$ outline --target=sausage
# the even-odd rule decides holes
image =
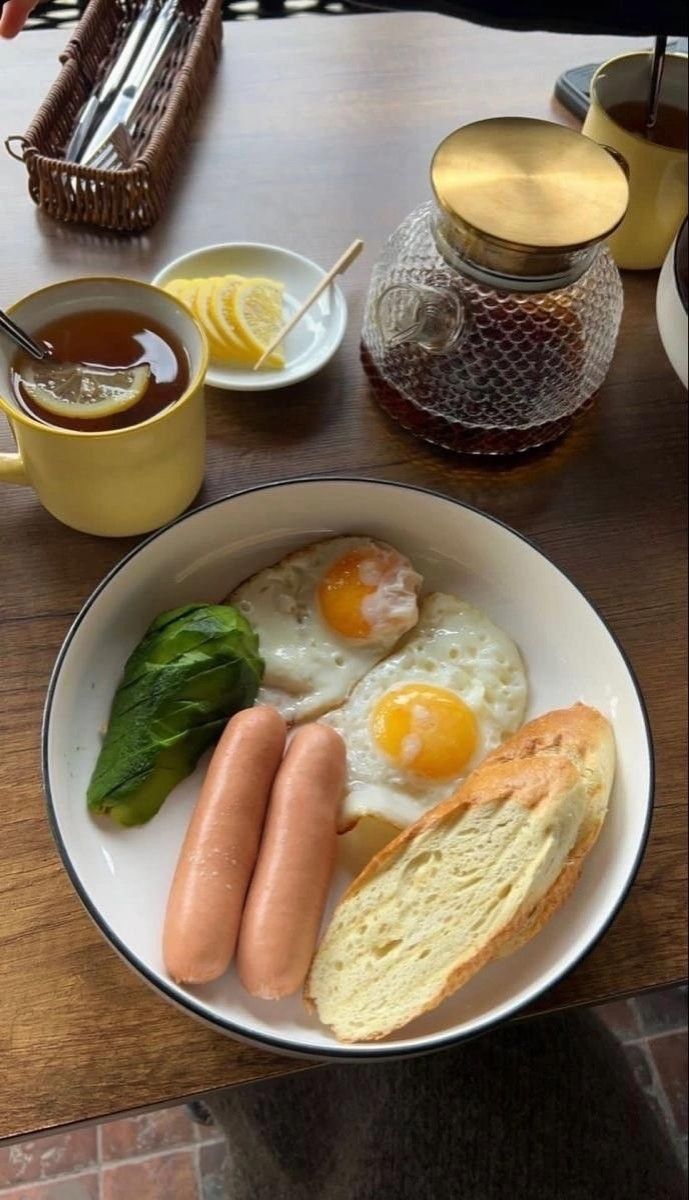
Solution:
[[[336,819],[345,779],[345,745],[340,735],[328,727],[315,724],[302,727],[293,737],[273,785],[258,860],[245,905],[237,950],[237,968],[242,984],[252,995],[267,999],[280,999],[297,991],[303,983],[312,958],[334,866],[336,847]]]
[[[168,974],[177,982],[204,983],[223,975],[233,957],[246,893],[258,853],[262,827],[271,787],[283,754],[286,737],[286,723],[274,708],[258,706],[237,713],[227,724],[214,753],[184,840],[169,895],[163,934],[163,957]]]

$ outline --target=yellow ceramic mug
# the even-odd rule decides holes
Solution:
[[[630,132],[609,114],[618,106],[635,102],[642,105],[648,96],[651,55],[646,52],[621,55],[602,65],[594,75],[591,86],[591,104],[582,130],[587,136],[618,151],[628,163],[630,179],[630,200],[625,219],[609,239],[609,247],[618,266],[627,269],[650,269],[660,267],[687,211],[687,150],[668,147],[651,141],[640,132]],[[680,110],[687,120],[687,56],[667,55],[659,102]]]
[[[163,525],[184,510],[196,496],[203,480],[205,448],[205,414],[203,384],[209,358],[205,336],[186,308],[173,297],[149,285],[121,278],[83,278],[56,284],[25,297],[9,310],[19,325],[31,334],[51,320],[79,312],[103,309],[135,311],[156,319],[181,341],[190,359],[190,382],[180,399],[148,420],[129,428],[103,432],[84,432],[49,426],[33,419],[14,399],[9,373],[18,349],[4,335],[0,336],[0,406],[8,418],[17,444],[18,454],[0,454],[0,482],[32,485],[47,511],[67,525],[84,532],[109,537],[142,534]]]

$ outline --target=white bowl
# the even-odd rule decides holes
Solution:
[[[319,371],[332,357],[340,346],[346,328],[347,306],[340,287],[334,282],[311,307],[285,340],[286,366],[281,370],[262,368],[258,371],[247,368],[223,366],[212,359],[205,378],[208,384],[225,390],[262,391],[285,387],[305,379]],[[152,284],[162,287],[173,278],[193,278],[234,274],[268,277],[284,283],[283,309],[286,321],[300,306],[327,272],[304,256],[277,246],[240,242],[209,246],[191,252],[173,261],[155,276]]]
[[[669,361],[686,389],[689,379],[688,344],[689,326],[687,308],[687,261],[688,223],[685,218],[668,252],[659,276],[656,295],[656,314],[660,336]]]
[[[504,525],[460,503],[420,489],[384,482],[327,478],[297,480],[260,487],[216,501],[181,518],[137,547],[107,576],[82,609],[60,651],[48,691],[43,732],[43,769],[50,821],[63,862],[82,901],[104,935],[134,969],[160,993],[223,1032],[290,1053],[323,1057],[384,1057],[432,1050],[475,1034],[514,1014],[562,978],[591,948],[614,917],[634,878],[647,836],[652,802],[653,774],[651,741],[644,705],[630,667],[612,634],[580,591],[535,547]],[[530,680],[529,716],[582,700],[601,709],[613,721],[619,762],[608,818],[573,895],[539,935],[519,953],[487,967],[453,997],[383,1042],[342,1047],[297,998],[275,1003],[252,999],[242,989],[232,969],[217,983],[186,989],[167,979],[161,956],[161,929],[168,890],[178,851],[202,777],[202,765],[173,794],[149,825],[128,830],[87,814],[85,794],[101,741],[99,736],[126,659],[156,613],[193,601],[218,601],[245,577],[298,546],[336,533],[366,533],[389,541],[411,557],[429,590],[450,590],[475,603],[514,637],[524,656]],[[343,871],[335,878],[331,901],[347,882]]]

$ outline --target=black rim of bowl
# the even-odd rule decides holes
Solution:
[[[42,774],[49,824],[65,869],[85,909],[110,944],[143,979],[174,1004],[209,1025],[247,1043],[256,1044],[297,1057],[340,1060],[402,1058],[434,1052],[473,1038],[516,1016],[557,985],[579,965],[606,933],[625,901],[639,868],[649,836],[653,807],[655,768],[653,744],[647,709],[634,671],[624,649],[596,607],[579,587],[536,544],[504,522],[467,503],[429,488],[368,477],[333,475],[308,475],[278,480],[238,490],[186,512],[146,538],[123,557],[107,574],[85,602],[64,639],[51,674],[44,709],[41,739]],[[500,1016],[489,1018],[468,1032],[456,1031],[439,1036],[425,1034],[423,1044],[409,1047],[380,1044],[345,1046],[325,1046],[249,1030],[228,1019],[210,1013],[189,994],[176,992],[172,985],[152,971],[116,934],[91,900],[73,865],[59,828],[51,789],[48,759],[48,740],[53,700],[65,657],[82,622],[101,593],[129,562],[170,529],[202,512],[239,497],[258,492],[299,485],[326,483],[370,484],[428,495],[472,512],[506,530],[548,562],[575,590],[596,615],[616,647],[628,671],[644,722],[649,768],[649,783],[643,832],[633,863],[619,896],[605,920],[577,957],[550,982]]]
[[[688,313],[689,287],[689,224],[686,217],[677,236],[674,252],[674,276],[678,293],[685,312]]]

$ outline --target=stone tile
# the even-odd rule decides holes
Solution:
[[[131,1118],[127,1118],[105,1123],[101,1127],[102,1162],[117,1161],[184,1145],[188,1145],[195,1140],[194,1125],[183,1105],[150,1112]]]
[[[199,1200],[196,1171],[195,1151],[185,1150],[168,1152],[133,1162],[123,1162],[102,1168],[101,1179],[101,1200]]]
[[[687,1027],[687,987],[681,986],[642,994],[634,998],[633,1002],[639,1018],[642,1035],[648,1037],[660,1033],[670,1032]]]
[[[216,1144],[216,1142],[221,1141],[224,1147],[224,1136],[216,1126],[212,1126],[207,1129],[200,1129],[196,1136],[196,1140],[203,1146],[211,1146]]]
[[[656,1089],[655,1080],[645,1042],[627,1043],[623,1048],[625,1055],[634,1073],[636,1079],[656,1114],[662,1126],[666,1127],[666,1114]]]
[[[69,1179],[62,1179],[39,1183],[26,1184],[0,1193],[2,1200],[99,1200],[99,1173],[94,1171],[82,1174]]]
[[[212,1119],[211,1114],[202,1101],[196,1101],[191,1103],[191,1107],[196,1108],[198,1112],[208,1118],[208,1123],[203,1123],[199,1120],[193,1121],[195,1137],[198,1142],[207,1142],[216,1140],[222,1136]]]
[[[593,1012],[610,1030],[620,1041],[631,1040],[640,1037],[640,1028],[637,1014],[632,1001],[627,1000],[613,1002],[594,1008]]]
[[[60,1134],[42,1137],[0,1148],[0,1189],[13,1185],[40,1181],[86,1168],[97,1163],[97,1138],[95,1126]]]
[[[195,1137],[196,1141],[202,1144],[215,1143],[219,1141],[224,1141],[223,1135],[215,1125],[207,1127],[195,1125]]]
[[[200,1200],[227,1200],[222,1167],[227,1154],[227,1147],[224,1139],[213,1143],[204,1144],[200,1147],[199,1156],[202,1195]]]
[[[648,1040],[648,1045],[680,1135],[687,1135],[687,1086],[688,1062],[687,1033],[686,1031],[656,1036]]]

